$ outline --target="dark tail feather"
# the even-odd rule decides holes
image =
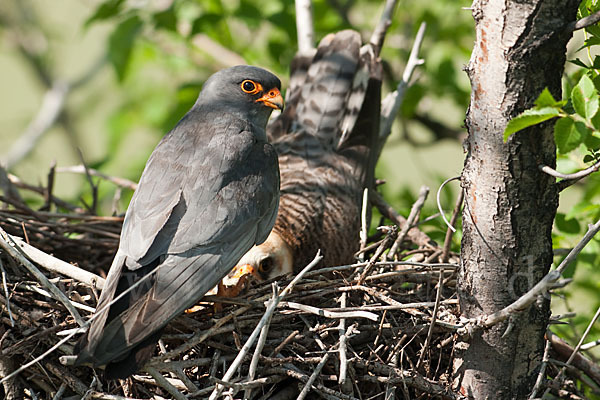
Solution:
[[[124,379],[139,371],[149,359],[153,356],[156,344],[162,334],[163,328],[145,339],[133,348],[130,351],[124,358],[110,363],[105,367],[104,375],[106,379]]]

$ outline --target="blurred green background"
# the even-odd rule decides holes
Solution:
[[[96,0],[5,0],[0,3],[0,157],[10,171],[31,184],[45,184],[49,167],[54,160],[59,167],[81,164],[79,148],[87,165],[104,173],[137,181],[149,154],[160,139],[192,105],[204,80],[217,69],[240,63],[254,64],[270,69],[287,82],[289,64],[297,48],[294,3],[290,0],[155,0]],[[422,219],[436,213],[435,192],[444,179],[461,174],[464,155],[461,144],[465,134],[463,122],[469,100],[470,84],[462,68],[467,63],[475,38],[469,0],[404,0],[398,6],[381,55],[385,63],[385,93],[395,88],[401,76],[420,22],[427,22],[427,30],[420,54],[426,63],[417,69],[396,124],[378,165],[377,178],[385,179],[384,196],[402,214],[406,216],[422,184],[432,189]],[[560,292],[553,305],[556,314],[572,309],[579,313],[571,325],[558,328],[563,336],[574,340],[583,330],[600,303],[598,263],[599,241],[593,240],[569,272],[577,281]],[[600,178],[593,176],[562,194],[555,232],[555,248],[570,248],[582,237],[587,223],[595,221],[600,214],[597,202]],[[313,2],[316,40],[328,33],[349,27],[358,30],[367,42],[384,6],[381,0],[318,0]],[[29,154],[13,161],[16,146],[43,105],[50,88],[77,82],[65,96],[65,106],[56,123],[36,140]],[[85,176],[59,172],[54,193],[62,199],[90,201],[91,192]],[[567,173],[584,167],[585,148],[560,156],[558,170]],[[100,214],[113,213],[114,184],[99,179]],[[569,59],[591,58],[595,49],[577,51],[584,39],[580,31],[570,45]],[[424,230],[441,243],[445,230],[439,218],[425,224]],[[441,202],[449,213],[458,190],[456,181],[446,187]],[[566,88],[582,73],[570,63],[565,74]],[[124,213],[131,192],[124,191],[115,211]],[[454,249],[459,250],[460,234],[455,236]],[[589,339],[598,338],[598,328]]]

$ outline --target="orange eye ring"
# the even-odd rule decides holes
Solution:
[[[250,94],[255,94],[259,92],[262,88],[260,84],[258,84],[251,80],[244,80],[240,85],[241,88],[243,92]]]

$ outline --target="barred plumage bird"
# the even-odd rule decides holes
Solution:
[[[361,37],[356,31],[346,30],[324,37],[313,56],[297,55],[292,64],[290,82],[286,98],[286,109],[268,128],[269,137],[277,151],[281,177],[280,206],[274,228],[266,242],[251,249],[240,261],[233,275],[240,276],[240,270],[247,271],[262,279],[288,273],[307,264],[315,255],[318,249],[322,250],[325,265],[337,265],[353,262],[353,255],[359,248],[359,237],[362,196],[364,187],[373,187],[379,128],[381,88],[381,66],[369,44],[361,47]]]

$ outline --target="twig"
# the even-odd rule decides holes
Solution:
[[[54,186],[55,178],[56,166],[56,162],[54,159],[51,163],[47,178],[47,185],[46,190],[44,196],[45,204],[39,209],[42,211],[47,211],[51,210],[52,206],[52,195]]]
[[[567,180],[578,180],[591,174],[599,170],[600,170],[600,161],[587,168],[578,172],[569,174],[564,174],[557,171],[546,165],[540,165],[540,170],[551,176]]]
[[[596,321],[600,316],[600,308],[599,306],[594,316],[588,325],[581,338],[563,367],[556,376],[554,380],[558,382],[562,382],[563,376],[567,368],[573,361],[581,346],[584,342],[591,329],[594,325]],[[552,388],[548,388],[544,393],[543,397],[548,395],[551,389]]]
[[[85,175],[92,192],[92,203],[89,207],[89,211],[96,216],[97,212],[97,205],[98,199],[97,193],[98,185],[93,182],[92,177],[89,170],[84,158],[83,154],[80,148],[77,148],[77,152],[81,162],[84,167],[85,171]],[[80,199],[83,204],[85,205],[84,199]]]
[[[575,352],[572,346],[571,346],[559,337],[555,335],[549,330],[546,331],[546,336],[551,344],[554,351],[558,356],[561,361],[567,361],[574,353],[575,355],[572,361],[572,365],[582,371],[592,379],[596,384],[600,386],[600,366],[589,359],[579,352]],[[584,345],[581,345],[579,350],[584,350]]]
[[[368,221],[369,193],[369,189],[365,188],[363,192],[363,196],[361,214],[361,221],[360,240],[359,261],[364,261],[364,255],[365,249],[367,245],[368,235]]]
[[[393,231],[388,233],[375,252],[360,274],[356,281],[356,285],[362,285],[376,263],[376,260],[378,260],[388,246],[392,239]]]
[[[456,230],[453,225],[453,224],[448,221],[445,216],[443,209],[441,205],[441,199],[440,201],[441,192],[444,186],[451,181],[460,179],[460,176],[456,176],[458,177],[454,177],[446,179],[440,186],[436,194],[436,200],[438,209],[443,220],[451,231],[455,234]]]
[[[273,350],[269,356],[269,357],[273,357],[279,354],[284,347],[288,344],[293,341],[296,336],[301,332],[297,330],[296,330],[291,333]]]
[[[248,375],[248,381],[251,381],[255,379],[258,362],[262,351],[266,342],[267,336],[269,330],[269,326],[272,318],[272,313],[267,320],[265,324],[261,329],[259,338],[252,358],[250,363]],[[277,297],[278,287],[276,282],[272,284],[273,293],[272,294],[273,298]],[[251,399],[251,388],[245,389],[244,399]]]
[[[44,196],[46,191],[45,188],[36,186],[30,185],[21,181],[18,177],[12,174],[7,174],[9,181],[16,187],[32,191],[41,195]],[[52,201],[54,204],[71,211],[80,213],[84,213],[85,211],[83,208],[76,206],[54,196],[51,196]]]
[[[448,263],[427,263],[412,261],[379,261],[372,264],[376,267],[387,266],[413,266],[419,269],[411,270],[408,269],[389,272],[379,275],[386,275],[390,276],[397,275],[401,275],[428,270],[443,268],[457,269],[458,264]],[[327,267],[312,271],[305,276],[311,277],[329,273],[335,271],[342,271],[364,267],[369,265],[370,261],[335,267]],[[369,280],[374,276],[370,276],[365,279]]]
[[[2,282],[4,290],[4,293],[6,301],[6,305],[9,316],[11,327],[15,328],[15,323],[11,309],[10,300],[7,283],[6,274],[2,260],[0,258],[0,269],[2,276]]]
[[[490,315],[479,317],[473,321],[478,325],[488,328],[507,319],[511,315],[527,310],[529,306],[535,302],[538,296],[546,292],[560,277],[562,273],[570,264],[595,235],[600,229],[600,220],[593,225],[590,225],[587,232],[582,239],[569,253],[557,268],[548,272],[534,287],[510,305],[499,311]]]
[[[324,367],[330,356],[330,352],[326,352],[319,364],[315,368],[299,395],[298,394],[297,400],[304,400],[310,391],[312,386],[323,367]]]
[[[105,283],[105,279],[93,273],[65,262],[42,251],[26,243],[25,241],[18,237],[7,234],[16,244],[27,257],[39,265],[47,270],[61,274],[98,289],[102,289]]]
[[[578,20],[572,22],[568,24],[565,30],[568,32],[570,32],[588,27],[597,23],[600,21],[600,11],[596,12]]]
[[[379,135],[380,149],[391,132],[391,128],[394,120],[403,101],[406,90],[409,86],[409,82],[416,67],[423,64],[424,60],[418,58],[418,53],[423,40],[424,34],[426,28],[426,24],[424,21],[420,26],[417,34],[406,66],[402,78],[395,91],[387,95],[382,102],[381,109],[381,118]]]
[[[343,393],[351,393],[352,389],[352,385],[347,376],[348,370],[347,347],[347,335],[345,335],[346,329],[346,319],[342,318],[339,325],[338,329],[339,333],[339,362],[340,364],[339,369],[339,373],[338,382]],[[345,310],[347,303],[347,293],[343,292],[340,299],[340,307]]]
[[[296,21],[298,45],[298,54],[304,55],[312,52],[314,48],[314,29],[312,11],[312,4],[311,0],[295,0]]]
[[[374,321],[378,321],[378,315],[369,312],[357,311],[350,311],[346,312],[338,311],[331,311],[320,308],[315,307],[292,302],[281,302],[280,305],[282,307],[288,307],[294,309],[321,316],[327,318],[337,319],[344,318],[363,318],[368,319]]]
[[[262,328],[271,317],[280,302],[293,288],[296,283],[311,269],[322,259],[319,251],[311,263],[309,263],[286,287],[286,288],[270,301],[268,303],[267,309],[261,319],[225,374],[222,380],[225,381],[229,381],[238,368],[259,334]],[[217,384],[209,399],[214,400],[220,395],[224,388],[222,384]]]
[[[538,392],[542,386],[545,381],[546,375],[546,370],[548,363],[550,350],[551,348],[551,344],[550,340],[547,340],[545,346],[541,366],[540,364],[540,369],[533,388],[528,400],[534,400],[536,397]]]
[[[581,350],[589,350],[596,346],[600,345],[600,339],[590,342],[586,343],[581,346]]]
[[[8,198],[21,204],[25,204],[23,200],[15,186],[10,180],[9,175],[4,167],[0,161],[0,189],[4,194]]]
[[[416,224],[419,218],[420,212],[424,205],[427,197],[429,193],[429,188],[426,186],[421,186],[418,198],[413,205],[410,212],[409,216],[407,220],[407,224],[402,228],[397,237],[386,257],[386,259],[394,259],[399,247],[404,240],[409,230],[412,226]]]
[[[456,399],[457,397],[450,389],[444,386],[426,378],[420,375],[414,371],[401,369],[389,366],[380,362],[372,361],[368,363],[362,359],[358,359],[354,362],[357,367],[364,368],[375,373],[388,375],[390,378],[378,376],[375,377],[364,374],[362,378],[377,382],[397,384],[403,383],[407,385],[418,389],[426,393],[440,395],[450,399]]]
[[[369,194],[369,199],[373,204],[382,214],[384,216],[390,220],[402,230],[407,223],[407,219],[398,214],[383,198],[378,192],[371,190]],[[417,228],[417,227],[413,227],[408,231],[407,238],[419,246],[428,247],[435,245],[435,242]]]
[[[455,230],[448,228],[446,232],[441,258],[441,262],[448,262],[449,255],[452,242],[452,238]],[[464,192],[461,187],[458,195],[451,219],[450,220],[450,226],[455,227],[458,216],[460,212],[464,196]],[[443,213],[440,214],[443,215]]]
[[[397,0],[386,0],[383,13],[382,14],[379,21],[374,30],[369,43],[373,46],[375,54],[378,57],[383,46],[383,43],[388,30],[392,22],[392,19],[396,4],[397,4]]]
[[[88,174],[92,176],[99,177],[121,187],[133,190],[137,190],[137,183],[134,182],[125,178],[115,177],[107,175],[92,168],[88,168],[86,169],[85,165],[75,165],[73,166],[57,167],[56,171],[60,173],[65,173]]]
[[[599,170],[600,170],[600,161],[593,165],[583,170],[570,174],[564,174],[557,171],[548,166],[544,165],[539,166],[540,170],[541,170],[547,174],[557,178],[561,178],[562,180],[556,183],[559,192],[578,182],[578,181],[591,174]]]
[[[319,383],[313,383],[313,388],[317,391],[327,395],[326,399],[345,400],[359,400],[352,396],[341,393],[326,387]],[[265,370],[265,373],[272,373],[291,377],[305,383],[308,381],[309,377],[304,373],[289,369],[285,368],[276,367],[272,367]]]
[[[54,284],[49,281],[47,277],[43,274],[17,249],[17,245],[8,234],[0,227],[0,245],[10,256],[16,260],[26,268],[43,286],[47,288],[54,298],[60,301],[74,318],[79,325],[84,326],[85,322],[65,294],[58,289]]]
[[[432,314],[431,321],[426,339],[422,347],[422,350],[416,365],[416,369],[418,370],[424,358],[425,353],[428,351],[431,340],[433,333],[433,328],[435,324],[437,317],[438,312],[441,299],[441,295],[443,288],[444,271],[442,268],[439,272],[438,286],[434,308]]]
[[[154,379],[158,385],[167,391],[174,399],[179,400],[187,400],[187,398],[157,370],[150,366],[145,367],[145,369]]]

